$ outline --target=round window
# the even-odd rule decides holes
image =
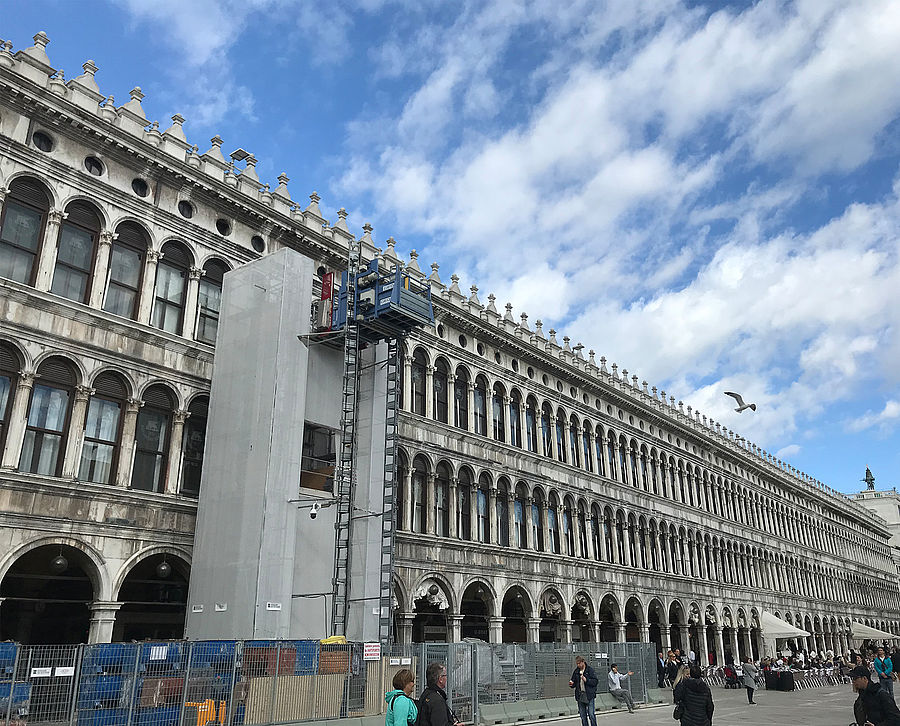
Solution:
[[[527,374],[530,379],[534,379],[535,375],[534,369],[530,366],[527,369]]]
[[[144,197],[148,196],[149,192],[149,186],[145,180],[139,178],[135,178],[132,182],[132,189],[136,195],[140,197]]]
[[[218,218],[215,223],[217,231],[222,235],[227,237],[231,232],[231,225],[228,220],[222,218]]]
[[[548,385],[549,383],[549,379],[547,375],[543,373],[542,377],[542,381],[544,385]]]
[[[84,167],[89,173],[95,176],[101,176],[104,171],[104,165],[96,156],[87,156],[84,161]]]
[[[563,388],[563,385],[561,381],[557,381],[556,383],[556,387],[559,392],[562,392]]]
[[[189,202],[185,200],[178,201],[177,207],[179,212],[184,218],[191,219],[194,215],[194,206]]]
[[[443,338],[444,336],[444,328],[442,324],[438,324],[437,329],[437,333],[439,337]]]
[[[624,415],[623,411],[619,410],[617,411],[619,420],[624,420]]]
[[[644,423],[643,421],[639,421],[639,428],[642,430],[644,430]]]
[[[495,356],[494,356],[496,364],[500,364],[502,360],[501,358],[501,354],[499,352],[495,352]]]
[[[254,250],[258,253],[263,253],[266,248],[265,242],[262,237],[258,235],[254,235],[251,239],[251,245]],[[229,233],[220,231],[223,235],[227,235]],[[217,223],[217,229],[218,227],[218,221]]]
[[[668,433],[667,438],[668,443],[672,443],[672,435]]]
[[[612,415],[613,411],[611,405],[607,405],[606,407],[607,413],[608,415]]]
[[[587,394],[583,394],[583,402],[585,405],[589,405],[589,398]]]
[[[518,372],[519,370],[519,364],[517,360],[513,359],[511,362],[511,367],[513,371]]]
[[[634,425],[634,421],[633,416],[629,416],[629,424],[633,426]]]
[[[48,152],[52,151],[54,145],[51,137],[46,133],[42,131],[36,131],[32,136],[32,142],[36,148],[43,152]]]
[[[476,349],[478,354],[483,356],[485,352],[485,349],[483,344],[479,342],[476,347]]]
[[[462,348],[466,348],[467,346],[467,339],[464,335],[460,335],[458,339],[459,344]]]
[[[577,392],[575,387],[570,387],[570,395],[572,398],[576,398],[577,396]]]

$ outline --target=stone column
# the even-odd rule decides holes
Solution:
[[[413,411],[412,394],[411,369],[412,355],[403,355],[403,387],[402,391],[403,405],[404,410],[409,411]]]
[[[714,628],[715,637],[716,657],[717,665],[721,666],[724,665],[724,652],[723,630],[721,626],[717,625]]]
[[[133,461],[135,448],[136,422],[140,408],[144,405],[142,401],[130,397],[126,402],[123,418],[123,423],[120,452],[118,463],[118,470],[116,474],[116,485],[122,487],[129,487],[131,481]]]
[[[660,624],[659,626],[661,645],[664,655],[672,647],[671,644],[670,627],[666,625]]]
[[[499,521],[497,505],[497,490],[495,484],[489,489],[488,506],[488,515],[487,519],[488,525],[488,542],[493,545],[498,545],[500,540],[499,535]]]
[[[473,483],[470,489],[469,502],[471,541],[475,542],[479,542],[480,540],[478,528],[478,517],[477,504],[478,486],[473,481]]]
[[[404,531],[411,532],[413,520],[413,489],[412,480],[413,472],[411,467],[406,469],[404,474],[403,511],[403,518],[402,527]]]
[[[580,558],[587,558],[587,551],[583,552],[581,550],[581,525],[578,511],[568,510],[569,519],[571,524],[571,530],[573,545],[573,556]]]
[[[504,433],[503,442],[509,445],[512,445],[512,418],[510,414],[510,403],[511,399],[508,395],[504,395],[501,404],[501,411],[504,421]]]
[[[8,470],[18,470],[24,439],[27,417],[27,410],[36,374],[32,371],[21,371],[19,375],[19,380],[16,386],[8,421],[8,428],[2,460],[2,468]]]
[[[185,302],[184,318],[182,328],[182,336],[189,339],[195,338],[197,319],[197,314],[199,302],[199,281],[204,273],[203,268],[191,267],[189,273]]]
[[[468,411],[466,429],[470,432],[474,432],[474,382],[470,380],[467,383],[467,391]]]
[[[138,316],[138,322],[146,324],[150,323],[155,294],[155,289],[156,273],[158,262],[161,256],[160,252],[153,250],[147,250],[145,257],[145,261],[139,305]]]
[[[686,655],[690,650],[690,627],[687,623],[671,627],[678,627],[680,630],[681,650]]]
[[[521,449],[528,450],[527,435],[526,403],[524,398],[521,398],[519,404],[520,439]]]
[[[648,623],[639,623],[639,634],[640,642],[645,643],[650,643],[650,629]]]
[[[507,503],[507,511],[509,538],[509,547],[517,547],[516,539],[515,522],[515,490],[512,484],[508,492]]]
[[[88,641],[90,644],[97,643],[111,643],[117,613],[124,603],[118,602],[95,601],[89,604],[90,614],[90,620]]]
[[[69,215],[59,209],[50,209],[47,215],[47,220],[43,238],[40,248],[37,263],[37,269],[34,286],[38,290],[46,291],[50,290],[58,251],[58,245],[61,223]]]
[[[626,626],[624,622],[615,623],[616,632],[616,636],[617,642],[621,643],[626,642]]]
[[[82,448],[84,440],[84,431],[89,399],[96,392],[88,386],[78,385],[75,389],[74,400],[68,430],[62,473],[63,478],[75,479],[78,474]]]
[[[102,309],[106,288],[112,242],[119,236],[109,230],[104,230],[99,237],[97,252],[93,267],[89,303],[90,307],[97,309]]]
[[[541,511],[541,525],[544,547],[543,551],[548,552],[552,552],[550,537],[549,522],[549,501],[546,500],[542,502]]]
[[[738,630],[736,627],[732,627],[730,631],[729,646],[731,650],[733,658],[740,663],[740,651],[738,637]]]
[[[398,642],[404,644],[408,644],[412,643],[412,638],[413,624],[415,617],[415,613],[409,612],[403,612],[398,615],[399,624]]]
[[[429,419],[434,419],[434,376],[435,366],[427,365],[425,371],[425,417]]]
[[[173,416],[172,429],[168,457],[168,463],[164,493],[171,494],[177,494],[179,490],[183,444],[183,436],[184,424],[190,413],[185,410],[175,410]]]
[[[537,542],[533,541],[532,531],[533,529],[533,520],[532,507],[533,501],[532,497],[527,497],[525,500],[525,547],[533,550],[537,550]]]
[[[530,643],[538,643],[540,639],[540,628],[541,618],[527,618],[528,638]]]
[[[448,614],[447,618],[449,629],[449,642],[454,643],[460,643],[462,640],[461,627],[464,616],[460,614]]]
[[[426,475],[424,498],[424,503],[426,518],[425,532],[429,534],[433,534],[437,531],[436,527],[435,506],[436,502],[435,489],[435,475],[430,472]]]
[[[709,646],[707,629],[705,625],[697,625],[699,646],[698,662],[704,666],[709,665],[709,660],[708,656],[710,648]]]
[[[502,643],[504,617],[491,617],[488,619],[489,627],[489,643]]]

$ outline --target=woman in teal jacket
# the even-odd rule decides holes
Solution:
[[[415,681],[415,675],[408,669],[402,669],[394,675],[392,682],[394,690],[385,693],[385,700],[388,705],[385,721],[385,726],[411,726],[415,723],[417,716],[417,706],[412,697]]]

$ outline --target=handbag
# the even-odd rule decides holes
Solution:
[[[673,713],[673,719],[680,721],[683,715],[684,711],[683,703],[676,703]]]
[[[583,689],[579,691],[578,698],[578,702],[584,704],[589,704],[590,700],[586,693]]]

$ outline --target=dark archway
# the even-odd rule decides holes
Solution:
[[[124,603],[117,614],[113,635],[114,641],[177,639],[183,638],[186,605],[188,592],[189,565],[179,557],[166,554],[154,554],[140,561],[126,575],[119,592],[118,601]]]
[[[449,600],[440,585],[435,580],[427,580],[417,593],[414,605],[415,616],[413,622],[412,642],[448,642],[449,638],[448,623],[446,614],[449,609]]]
[[[529,601],[525,592],[520,587],[512,587],[504,596],[501,612],[503,618],[502,635],[502,643],[528,643],[528,619],[530,615]]]
[[[2,604],[0,611],[0,640],[13,640],[23,644],[74,644],[88,642],[90,623],[90,603],[95,600],[96,569],[90,559],[78,549],[65,545],[44,545],[25,553],[15,561],[0,583],[0,597]]]
[[[461,627],[461,638],[476,638],[485,642],[489,642],[489,619],[492,615],[491,595],[488,589],[483,583],[476,582],[469,585],[463,594],[460,607],[460,611],[463,616]]]

